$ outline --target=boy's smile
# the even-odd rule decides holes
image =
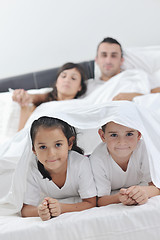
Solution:
[[[140,140],[141,136],[141,135],[137,130],[129,128],[119,124],[112,122],[108,122],[105,128],[105,133],[104,133],[101,128],[99,131],[102,141],[106,143],[108,150],[114,161],[118,163],[121,167],[122,162],[128,164],[129,159],[132,153],[135,149],[139,140]]]

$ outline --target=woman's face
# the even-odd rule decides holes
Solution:
[[[58,100],[61,100],[74,99],[77,93],[82,90],[81,81],[81,76],[79,72],[76,68],[72,68],[74,69],[63,70],[65,71],[61,72],[57,79],[56,85],[57,89],[57,92]]]

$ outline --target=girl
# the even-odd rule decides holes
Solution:
[[[63,213],[68,212],[85,210],[96,206],[96,191],[90,165],[88,158],[82,155],[82,151],[76,144],[76,133],[74,127],[59,119],[48,117],[42,117],[32,123],[30,134],[32,140],[33,152],[37,158],[37,164],[33,163],[31,164],[28,177],[27,186],[23,207],[21,211],[23,217],[40,216],[42,220],[47,220],[54,216],[58,216]],[[71,203],[67,202],[71,199]],[[63,203],[60,201],[63,200]]]
[[[19,126],[18,130],[21,130],[24,126],[27,120],[31,114],[35,109],[37,106],[44,102],[52,101],[56,101],[73,99],[77,98],[81,96],[85,93],[87,88],[85,83],[86,77],[83,69],[81,65],[72,63],[65,63],[59,70],[57,75],[57,79],[53,86],[53,90],[51,92],[43,94],[29,94],[23,89],[16,89],[13,93],[12,99],[20,104],[21,108],[21,110]]]
[[[159,189],[152,184],[151,180],[147,151],[140,132],[134,129],[118,124],[114,122],[108,122],[106,125],[102,126],[102,129],[99,129],[99,134],[103,142],[97,147],[90,157],[92,167],[96,185],[98,193],[98,206],[102,206],[115,203],[122,203],[128,205],[143,204],[147,202],[148,198],[155,196],[160,194]]]

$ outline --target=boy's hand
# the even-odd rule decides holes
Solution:
[[[136,203],[141,205],[142,204],[146,203],[148,200],[148,196],[145,190],[142,186],[132,186],[130,187],[126,190],[126,194],[131,198],[136,201]]]
[[[44,199],[42,203],[38,206],[38,213],[40,218],[44,221],[48,220],[52,217],[51,216],[48,206],[48,203],[46,199]]]
[[[51,198],[46,199],[48,200],[48,205],[51,216],[54,217],[58,216],[62,213],[61,204],[58,200]]]
[[[127,189],[122,189],[124,188],[120,189],[119,194],[119,201],[125,205],[133,205],[137,204],[135,200],[130,197],[127,193]]]

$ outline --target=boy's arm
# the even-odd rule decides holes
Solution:
[[[155,186],[151,181],[149,184],[149,186],[139,186],[144,190],[145,190],[148,197],[149,198],[159,195],[160,195],[160,189]]]
[[[119,196],[119,191],[118,193],[111,195],[106,195],[98,198],[98,206],[104,206],[109,205],[109,204],[120,203]]]
[[[160,189],[159,189],[151,182],[150,181],[149,186],[133,186],[129,188],[126,190],[126,194],[128,194],[128,196],[135,200],[138,204],[142,204],[146,203],[148,199],[155,196],[160,195]]]

